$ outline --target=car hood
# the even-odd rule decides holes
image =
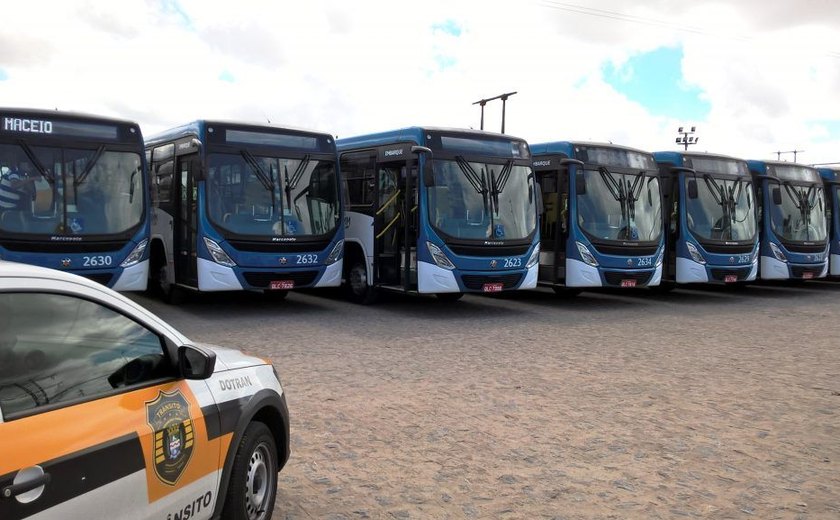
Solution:
[[[271,364],[264,359],[245,354],[238,350],[211,344],[197,343],[198,346],[211,350],[216,354],[216,372],[220,371],[240,369],[254,366]]]

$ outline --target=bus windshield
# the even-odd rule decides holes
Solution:
[[[748,180],[718,177],[706,173],[687,175],[685,180],[688,194],[686,198],[686,212],[689,230],[699,239],[733,241],[753,240],[756,232],[756,225],[752,184]],[[693,189],[691,185],[696,186],[696,196],[692,195]]]
[[[771,223],[774,232],[784,240],[797,241],[824,241],[827,236],[823,187],[815,184],[807,185],[793,184],[787,181],[779,181],[779,187],[781,194],[781,205],[777,205],[770,201],[771,207]]]
[[[0,144],[0,231],[38,235],[63,235],[82,236],[123,234],[140,224],[144,213],[144,194],[141,156],[137,153],[108,150],[104,145],[94,149],[67,148],[21,144]]]
[[[660,190],[658,177],[641,173],[618,173],[602,167],[598,169],[585,169],[579,174],[584,176],[586,189],[576,194],[578,225],[588,234],[601,240],[640,241],[654,241],[660,238],[662,227]]]
[[[276,156],[254,156],[244,148],[238,153],[211,153],[208,158],[207,189],[207,206],[210,219],[221,228],[233,233],[245,235],[280,236],[306,236],[323,235],[335,229],[338,223],[339,214],[338,185],[334,161],[313,159],[309,155],[295,159]]]
[[[433,184],[427,188],[429,204],[429,219],[435,228],[448,236],[460,239],[501,240],[522,239],[532,235],[536,226],[536,208],[533,173],[529,166],[514,165],[512,159],[503,164],[469,161],[457,156],[454,160],[434,159],[431,164]]]

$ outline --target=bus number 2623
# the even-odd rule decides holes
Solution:
[[[104,267],[111,266],[113,261],[111,255],[99,255],[95,256],[83,256],[83,267]]]

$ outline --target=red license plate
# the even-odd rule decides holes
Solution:
[[[805,279],[812,279],[814,275],[814,273],[813,272],[805,271],[802,274],[802,278]]]
[[[270,290],[290,290],[294,288],[294,280],[280,280],[278,281],[270,281]]]
[[[634,279],[624,279],[622,280],[621,281],[621,287],[631,288],[636,286],[636,280]]]
[[[737,275],[731,274],[724,276],[724,282],[727,283],[732,283],[737,282]]]
[[[503,283],[485,283],[482,287],[482,291],[491,293],[496,292],[501,292],[503,289]]]

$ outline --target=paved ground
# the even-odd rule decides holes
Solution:
[[[277,303],[257,295],[213,295],[175,308],[137,297],[196,340],[230,345],[272,358],[283,379],[292,416],[292,459],[281,475],[275,518],[555,518],[559,519],[678,518],[838,519],[840,510],[840,286],[817,282],[807,285],[681,291],[659,296],[644,291],[557,298],[549,291],[499,297],[469,296],[454,304],[396,295],[376,307],[357,306],[319,293],[293,294]]]

